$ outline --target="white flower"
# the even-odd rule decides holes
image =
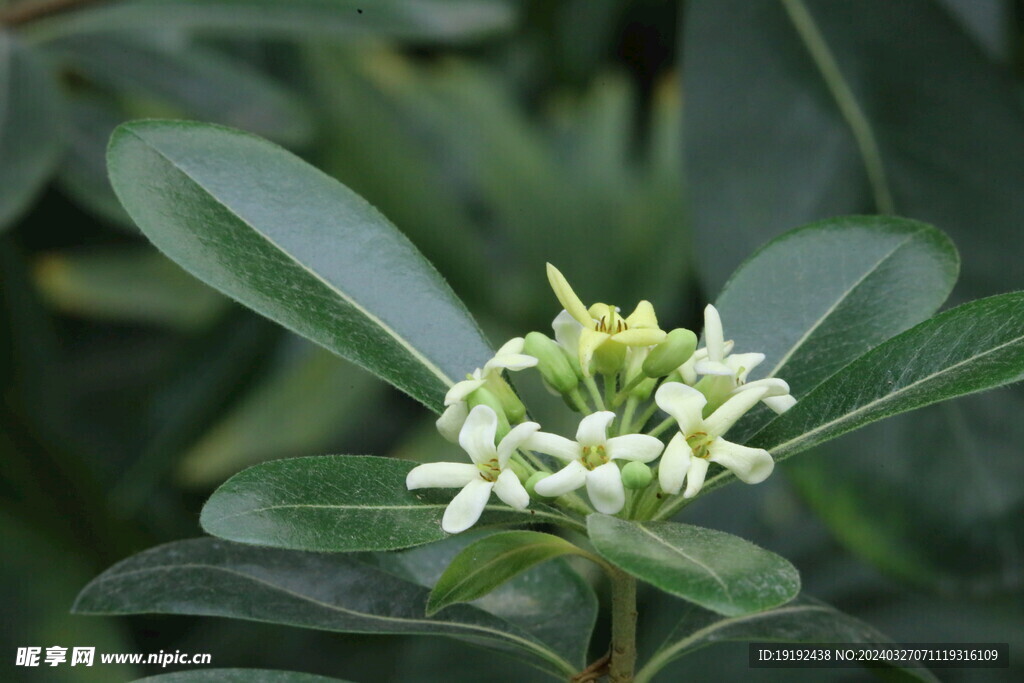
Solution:
[[[458,442],[460,431],[467,418],[469,412],[466,400],[471,393],[482,387],[489,381],[500,381],[503,370],[517,371],[536,366],[537,358],[523,354],[524,340],[521,336],[507,341],[482,368],[477,368],[466,379],[455,384],[447,392],[444,403],[446,410],[436,422],[437,428],[444,438],[452,442]]]
[[[672,494],[679,493],[685,477],[686,489],[683,495],[687,498],[695,496],[703,486],[709,462],[715,462],[729,469],[741,480],[750,484],[760,483],[770,475],[775,465],[767,450],[746,447],[725,440],[721,437],[729,428],[764,396],[768,388],[746,388],[736,393],[705,419],[702,412],[708,400],[701,392],[684,384],[672,382],[662,385],[654,395],[657,405],[677,421],[680,430],[669,443],[659,464],[659,483],[663,491]]]
[[[789,393],[789,386],[785,381],[777,378],[770,378],[747,383],[747,374],[765,360],[765,355],[761,353],[732,354],[733,342],[725,340],[720,316],[714,305],[708,304],[704,312],[704,326],[705,348],[697,351],[691,359],[680,370],[684,381],[691,385],[697,382],[697,375],[711,376],[716,380],[711,386],[703,387],[708,395],[719,396],[723,393],[734,393],[749,388],[766,389],[761,400],[775,412],[780,414],[795,405],[796,401]]]
[[[568,463],[564,468],[537,483],[534,488],[539,495],[556,497],[577,489],[586,484],[588,495],[595,508],[604,514],[615,514],[621,510],[625,501],[625,494],[618,465],[611,460],[649,462],[657,458],[664,446],[659,439],[647,435],[633,434],[607,438],[607,428],[615,417],[615,412],[601,411],[584,417],[579,425],[575,441],[557,435],[541,432],[534,433],[526,441],[525,448],[553,456]]]
[[[513,471],[507,468],[510,457],[519,446],[540,428],[539,423],[527,422],[517,425],[495,447],[495,437],[497,429],[497,415],[489,406],[478,405],[469,413],[459,434],[459,443],[470,456],[472,463],[430,463],[417,466],[408,473],[406,483],[409,490],[424,488],[462,488],[447,507],[442,520],[442,528],[449,533],[458,533],[471,527],[480,517],[493,491],[503,502],[516,509],[525,509],[529,502],[529,495]]]

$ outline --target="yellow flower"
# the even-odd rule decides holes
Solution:
[[[598,371],[613,371],[621,364],[627,346],[646,347],[660,343],[666,336],[666,332],[660,329],[652,304],[645,300],[640,301],[633,312],[625,318],[621,316],[617,307],[602,303],[596,303],[587,308],[575,293],[563,275],[550,262],[547,266],[547,275],[553,291],[565,310],[581,326],[577,351],[582,369],[589,377],[591,361],[595,361]]]

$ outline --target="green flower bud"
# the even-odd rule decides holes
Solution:
[[[624,466],[621,473],[622,482],[625,488],[636,490],[642,489],[648,486],[654,477],[651,470],[646,464],[636,461],[631,461]]]
[[[594,352],[591,364],[593,370],[598,373],[606,375],[614,375],[621,369],[625,360],[627,347],[619,342],[609,339],[599,346]]]
[[[545,472],[535,472],[526,482],[525,487],[529,495],[533,498],[540,500],[548,500],[549,498],[540,495],[536,493],[535,488],[536,484],[542,480],[550,476],[550,474]]]
[[[629,391],[630,396],[639,400],[645,400],[649,398],[653,392],[657,384],[657,379],[648,377],[643,380]]]
[[[562,348],[553,340],[539,332],[531,332],[525,336],[524,353],[538,359],[537,367],[546,382],[557,391],[562,394],[567,393],[578,386],[579,379]]]
[[[643,372],[649,377],[661,377],[667,375],[677,369],[693,355],[697,345],[697,337],[694,332],[683,328],[677,328],[668,333],[665,339],[651,350],[643,364]]]
[[[498,376],[488,380],[486,388],[495,395],[500,402],[510,423],[518,423],[526,416],[526,408],[513,389],[502,377]]]
[[[498,440],[502,439],[511,429],[510,424],[501,401],[490,391],[485,387],[480,387],[468,395],[467,399],[467,404],[470,410],[478,405],[486,405],[492,409],[496,414],[498,418],[497,434],[496,435]]]

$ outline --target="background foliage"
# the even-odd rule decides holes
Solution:
[[[751,250],[788,228],[841,213],[892,213],[929,222],[950,234],[961,253],[961,275],[952,303],[1020,288],[1024,173],[1022,6],[1009,0],[691,0],[681,4],[637,0],[571,0],[506,3],[493,0],[124,0],[50,13],[42,0],[0,1],[0,382],[0,539],[5,550],[1,647],[9,667],[16,646],[89,643],[108,651],[210,651],[218,667],[254,666],[300,670],[358,680],[453,680],[443,663],[458,657],[466,681],[494,671],[489,655],[440,639],[329,635],[268,625],[186,617],[72,618],[67,609],[88,579],[117,561],[156,544],[200,535],[197,512],[212,488],[247,465],[274,458],[336,452],[387,454],[419,461],[450,458],[421,407],[359,370],[232,303],[162,258],[134,229],[108,186],[104,155],[110,131],[123,120],[154,116],[198,119],[241,127],[285,145],[367,198],[427,255],[495,341],[524,329],[547,329],[554,305],[541,271],[545,259],[563,266],[584,298],[621,301],[650,298],[671,324],[699,328],[698,312]],[[788,461],[768,483],[752,489],[730,487],[687,508],[686,521],[739,534],[794,561],[807,591],[901,641],[1006,641],[1024,647],[1024,466],[1019,385],[902,416]],[[686,660],[688,676],[748,676],[744,645],[718,645]],[[640,640],[653,650],[681,618],[681,603],[650,600]],[[127,680],[150,672],[125,668],[55,669],[60,680]],[[908,291],[881,278],[876,296],[902,297]],[[508,660],[507,680],[529,680],[533,673]],[[946,670],[945,680],[971,680],[971,671]]]

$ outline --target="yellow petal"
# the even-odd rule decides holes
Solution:
[[[589,377],[591,375],[590,368],[590,363],[596,349],[610,338],[609,334],[590,329],[584,329],[581,334],[579,344],[579,356],[580,364],[585,375]]]
[[[628,346],[650,346],[658,344],[666,338],[667,333],[659,329],[639,328],[631,328],[613,335],[615,341]]]
[[[658,323],[654,309],[652,304],[646,300],[641,300],[634,310],[626,319],[626,323],[630,329],[637,328],[649,328],[658,329]]]
[[[549,282],[556,296],[566,311],[586,328],[594,328],[594,323],[588,312],[586,307],[574,292],[564,276],[552,264],[547,263],[547,274]]]

